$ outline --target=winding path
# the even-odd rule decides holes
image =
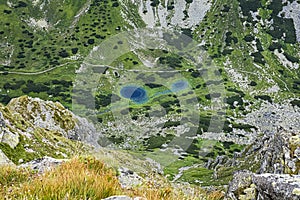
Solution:
[[[78,63],[78,61],[72,61],[74,62],[69,62],[53,67],[42,71],[34,72],[22,72],[6,71],[0,71],[0,74],[10,74],[25,75],[38,75],[43,74],[47,72],[51,71],[57,68],[59,68],[72,63]]]

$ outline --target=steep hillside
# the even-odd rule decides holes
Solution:
[[[127,151],[99,147],[96,133],[92,124],[88,123],[86,119],[81,118],[64,108],[59,102],[44,101],[40,99],[23,96],[11,100],[7,106],[1,105],[0,110],[0,186],[0,198],[28,199],[39,198],[62,198],[66,196],[70,199],[87,198],[95,199],[124,194],[123,196],[116,196],[111,198],[126,198],[139,196],[148,199],[196,199],[200,198],[209,199],[220,199],[224,196],[224,192],[217,190],[207,191],[201,188],[187,184],[171,183],[164,177],[161,166],[153,160],[142,158]]]
[[[300,130],[300,92],[299,54],[300,26],[298,17],[300,4],[297,0],[223,0],[88,0],[82,1],[34,0],[0,0],[0,91],[1,159],[5,163],[8,159],[17,164],[45,156],[63,158],[85,150],[87,145],[125,150],[133,156],[159,163],[171,182],[187,182],[203,186],[226,186],[236,170],[246,169],[256,173],[281,173],[298,174],[299,166],[295,150],[289,139],[297,137]],[[276,156],[269,155],[276,151]]]

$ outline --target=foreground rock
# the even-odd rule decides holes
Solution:
[[[45,101],[38,98],[34,98],[26,96],[21,97],[12,99],[6,107],[14,114],[18,114],[25,120],[32,123],[36,128],[41,128],[53,131],[59,132],[62,136],[73,140],[77,140],[86,142],[91,144],[94,146],[100,146],[94,141],[97,141],[97,137],[99,137],[95,128],[94,125],[89,122],[84,118],[81,118],[75,115],[61,104],[59,102]]]
[[[214,169],[214,176],[217,178],[221,178],[225,175],[232,176],[234,171],[244,170],[248,170],[254,173],[261,174],[267,173],[282,174],[289,174],[300,175],[300,133],[293,133],[286,131],[279,131],[276,133],[270,135],[266,134],[259,137],[251,144],[245,147],[243,151],[239,153],[235,153],[233,158],[229,158],[228,156],[219,156],[215,159],[210,160],[206,165],[209,169]]]
[[[244,200],[296,200],[300,199],[300,175],[293,175],[293,176],[286,174],[278,175],[280,174],[271,174],[267,173],[263,174],[255,174],[248,171],[240,171],[236,173],[235,172],[233,181],[230,183],[227,194],[227,199],[231,199],[235,200],[239,199]]]
[[[247,146],[242,153],[237,154],[231,159],[225,156],[220,156],[207,164],[207,167],[215,170],[215,177],[220,178],[224,174],[234,174],[233,179],[229,184],[226,198],[236,200],[274,200],[292,200],[300,199],[300,134],[286,131],[280,129],[274,134],[265,134],[255,140],[252,144]]]
[[[30,168],[33,170],[37,171],[39,173],[44,173],[46,171],[50,170],[55,167],[58,166],[64,162],[68,160],[66,159],[57,159],[45,156],[45,157],[37,159],[34,160],[27,163],[26,163],[19,165],[19,167]]]
[[[61,159],[72,157],[76,152],[83,153],[88,150],[99,146],[97,142],[97,138],[99,135],[93,125],[86,120],[75,115],[70,111],[65,108],[58,102],[45,101],[38,98],[33,98],[26,96],[22,96],[11,100],[7,106],[0,104],[0,164],[8,164],[11,162],[18,165],[46,156]]]

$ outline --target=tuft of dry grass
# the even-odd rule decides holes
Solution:
[[[207,199],[210,200],[219,200],[224,199],[224,193],[221,191],[214,191],[207,194]]]
[[[18,169],[17,167],[10,165],[5,165],[0,168],[0,186],[11,186],[16,183],[24,182],[28,180],[28,178],[31,174],[30,170],[26,169]]]
[[[0,199],[5,199],[1,197],[4,197],[6,192],[12,190],[13,186],[14,188],[15,186],[29,181],[32,176],[33,176],[34,172],[28,169],[23,169],[25,168],[20,169],[15,166],[9,165],[5,165],[0,167]]]
[[[115,195],[127,195],[133,197],[137,196],[142,197],[148,200],[182,200],[186,199],[193,200],[200,199],[219,200],[223,198],[223,194],[219,192],[206,193],[202,191],[194,197],[187,197],[179,190],[173,188],[169,182],[167,182],[162,178],[155,177],[148,179],[145,183],[138,187],[130,189],[123,189],[120,185],[117,176],[116,171],[108,167],[102,162],[92,157],[76,157],[65,163],[42,174],[38,174],[28,169],[20,169],[10,166],[0,167],[0,199],[49,199],[53,200],[57,199],[74,200],[82,199],[95,200],[101,199]]]
[[[34,199],[102,199],[117,194],[120,190],[120,186],[114,171],[105,167],[103,163],[93,158],[75,158],[50,171],[47,172],[39,177],[28,183],[23,184],[21,188],[17,189],[13,194],[15,198],[21,198],[28,197]]]

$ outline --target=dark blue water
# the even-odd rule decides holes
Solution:
[[[143,88],[136,86],[125,86],[121,89],[120,93],[123,97],[131,100],[135,102],[136,103],[140,104],[141,103],[146,103],[144,102],[148,101],[148,97],[146,92]]]
[[[140,104],[145,103],[149,100],[146,90],[141,87],[136,86],[132,85],[127,85],[129,86],[124,86],[120,91],[121,96],[125,98],[129,99],[135,103]],[[187,81],[179,80],[171,85],[171,89],[166,90],[159,92],[158,92],[151,97],[152,98],[158,96],[180,91],[185,89],[189,86],[188,85]]]

